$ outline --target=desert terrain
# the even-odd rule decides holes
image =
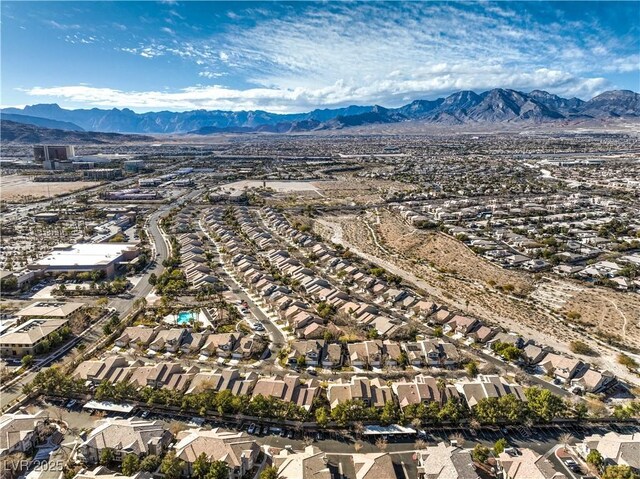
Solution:
[[[2,200],[11,203],[32,201],[38,199],[59,196],[99,185],[100,182],[85,181],[63,182],[34,182],[30,177],[19,175],[3,175],[0,181],[0,188]]]
[[[602,288],[588,288],[571,298],[557,311],[530,296],[538,282],[545,282],[544,278],[536,279],[521,272],[505,270],[478,257],[460,242],[441,233],[429,232],[412,227],[390,212],[381,210],[362,215],[326,216],[314,222],[314,230],[325,238],[349,248],[356,254],[380,265],[432,296],[435,301],[518,333],[541,344],[547,344],[558,351],[580,356],[570,351],[569,342],[582,339],[602,353],[597,357],[580,357],[640,386],[640,380],[617,362],[619,347],[605,343],[608,334],[617,334],[621,343],[632,348],[640,342],[639,314],[640,310],[640,298]],[[581,317],[570,319],[560,311],[577,311]],[[512,285],[513,289],[503,290],[504,285]]]

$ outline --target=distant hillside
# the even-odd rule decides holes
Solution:
[[[90,144],[118,143],[152,141],[156,141],[154,138],[140,135],[126,135],[115,133],[89,132],[68,131],[59,129],[51,129],[2,119],[0,122],[0,137],[3,143],[16,143],[37,144],[41,143]]]
[[[0,116],[0,120],[8,120],[13,122],[33,125],[46,128],[63,130],[68,131],[77,131],[81,132],[86,130],[81,127],[73,123],[64,121],[54,120],[47,118],[7,113],[2,113]]]
[[[640,118],[640,94],[631,91],[623,90],[605,92],[586,102],[577,98],[566,99],[538,89],[528,93],[507,89],[494,89],[478,94],[472,91],[461,91],[444,98],[433,100],[417,100],[398,108],[386,108],[379,106],[352,106],[334,109],[318,109],[307,113],[287,114],[278,114],[261,111],[242,111],[198,110],[182,112],[161,111],[138,114],[129,109],[113,109],[109,110],[91,109],[66,110],[55,104],[43,104],[28,106],[23,109],[9,108],[2,110],[3,114],[25,115],[72,123],[90,131],[133,133],[184,133],[205,134],[266,132],[285,133],[304,131],[333,130],[370,125],[420,121],[426,124],[453,125],[463,124],[548,123],[566,123],[596,120],[602,123],[614,119],[627,119],[637,122]]]

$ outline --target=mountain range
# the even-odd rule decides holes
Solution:
[[[535,90],[528,93],[506,89],[494,89],[478,94],[472,91],[462,91],[434,100],[417,100],[398,108],[385,108],[381,106],[353,106],[335,109],[317,109],[306,113],[278,114],[258,110],[248,111],[197,110],[181,112],[168,111],[137,113],[129,109],[84,109],[66,110],[55,104],[38,104],[21,108],[6,108],[0,111],[2,119],[63,130],[155,134],[202,134],[263,132],[288,133],[307,131],[339,129],[372,124],[396,123],[410,121],[448,125],[525,122],[534,123],[559,122],[576,122],[594,119],[604,121],[616,118],[640,120],[640,94],[626,90],[607,91],[587,101],[576,98],[567,99],[541,90]],[[59,124],[46,125],[45,121],[53,121]]]
[[[4,119],[4,114],[0,122],[0,137],[3,143],[13,143],[28,144],[51,143],[80,144],[100,144],[136,142],[157,141],[157,139],[152,137],[135,134],[125,134],[98,132],[75,131],[66,129],[55,129],[37,126],[32,124],[17,122]]]

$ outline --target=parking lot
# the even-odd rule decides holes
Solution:
[[[415,451],[418,439],[434,446],[440,442],[448,442],[452,437],[463,438],[462,447],[470,448],[479,443],[491,448],[499,438],[506,438],[510,446],[518,448],[529,448],[543,455],[559,444],[563,434],[569,434],[572,438],[569,444],[575,444],[591,434],[603,434],[612,430],[622,434],[631,434],[640,432],[640,426],[632,424],[619,423],[603,426],[553,425],[531,428],[521,427],[471,429],[462,427],[456,428],[433,427],[421,430],[418,436],[410,435],[386,436],[387,442],[386,451],[401,458],[403,453]],[[354,452],[356,441],[360,444],[360,453],[380,451],[375,444],[376,438],[360,439],[348,431],[308,430],[271,423],[238,419],[232,420],[193,418],[172,413],[162,413],[136,408],[131,415],[152,420],[161,420],[169,427],[217,427],[248,432],[260,444],[280,448],[290,446],[296,450],[302,450],[308,444],[313,443],[332,457]],[[70,401],[55,401],[47,400],[32,403],[26,408],[30,410],[43,409],[49,412],[51,417],[65,422],[71,427],[79,429],[92,429],[100,418],[111,416],[122,416],[122,413],[93,413],[83,410],[81,402],[77,402],[70,408],[66,407]]]

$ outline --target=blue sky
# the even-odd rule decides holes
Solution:
[[[239,110],[256,109],[278,112],[294,112],[356,104],[398,106],[419,98],[431,99],[469,88],[478,92],[497,87],[525,90],[542,89],[564,96],[576,96],[586,99],[608,89],[640,90],[640,2],[408,2],[156,2],[15,2],[1,1],[1,104],[7,106],[56,102],[65,107],[131,108],[136,111],[211,109]]]

